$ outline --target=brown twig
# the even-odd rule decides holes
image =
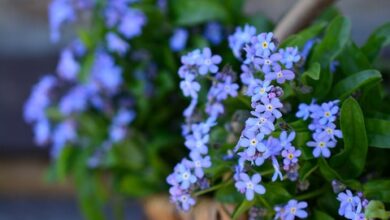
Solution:
[[[277,38],[282,41],[288,36],[297,32],[305,27],[311,23],[324,9],[336,1],[334,0],[299,0],[287,14],[283,18],[278,24],[274,31]]]

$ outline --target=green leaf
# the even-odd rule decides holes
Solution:
[[[380,73],[376,70],[366,70],[354,74],[345,78],[336,84],[333,90],[333,97],[341,99],[344,99],[350,95],[354,92],[363,87],[378,83],[382,80],[382,77]]]
[[[297,47],[301,50],[307,42],[308,41],[314,38],[319,35],[322,30],[326,27],[326,22],[320,22],[318,23],[313,25],[300,32],[289,37],[284,41],[280,44],[280,48],[289,47],[287,46]]]
[[[366,118],[365,120],[366,124],[366,128],[368,139],[369,146],[390,149],[390,120],[377,119],[371,118]]]
[[[311,140],[311,132],[307,131],[305,132],[296,132],[296,136],[294,140],[293,141],[294,145],[302,151],[302,158],[305,160],[309,160],[315,157],[313,155],[312,153],[312,149],[308,147],[307,147],[306,143]]]
[[[237,204],[243,199],[243,195],[237,191],[237,190],[234,185],[235,184],[230,184],[216,191],[215,196],[216,200],[223,203]]]
[[[245,199],[244,199],[239,206],[237,206],[232,215],[232,219],[234,220],[240,217],[241,216],[253,206],[254,206],[256,200],[249,201]]]
[[[226,10],[220,2],[213,0],[199,0],[195,1],[191,0],[177,0],[172,3],[174,8],[176,24],[186,26],[194,25],[208,21],[215,20],[225,21],[228,17],[228,14]]]
[[[370,219],[380,219],[385,220],[390,219],[390,212],[385,210],[385,208],[384,204],[380,201],[371,200],[365,209],[365,216]]]
[[[381,49],[385,46],[390,44],[390,23],[387,23],[375,30],[371,35],[365,44],[362,48],[363,51],[371,62],[375,60],[375,59],[378,55]]]
[[[317,80],[321,79],[320,78],[321,65],[317,62],[314,63],[312,63],[306,71],[302,74],[301,79],[303,83],[303,84],[307,85],[308,83],[308,79]]]
[[[365,54],[360,50],[352,40],[349,40],[344,49],[341,53],[337,58],[337,61],[339,61],[339,64],[342,71],[341,71],[344,76],[348,76],[355,73],[372,68],[372,66],[369,61]]]
[[[340,175],[334,169],[330,167],[326,160],[324,158],[320,158],[318,161],[318,163],[320,171],[325,179],[330,182],[333,180],[337,179],[340,180],[342,179]]]
[[[272,30],[274,25],[273,24],[267,17],[259,13],[256,13],[256,14],[250,17],[249,18],[247,23],[252,25],[257,28],[256,29],[258,33],[271,31]]]
[[[119,191],[124,194],[136,197],[143,197],[151,194],[154,192],[153,187],[153,185],[144,179],[137,175],[127,175],[120,180],[119,187]]]
[[[351,97],[343,102],[340,112],[340,120],[341,128],[343,135],[344,145],[344,149],[338,154],[332,157],[331,162],[330,162],[333,168],[338,171],[339,174],[346,179],[358,177],[362,172],[365,165],[368,147],[368,143],[365,126],[364,117],[359,105],[357,101]]]
[[[368,182],[363,185],[363,191],[365,196],[369,199],[374,200],[379,200],[385,202],[390,202],[390,179],[385,179],[381,180],[373,180]]]
[[[323,212],[318,210],[315,210],[314,213],[314,219],[329,220],[334,220],[334,218]]]
[[[267,192],[263,195],[262,196],[269,204],[273,205],[282,204],[288,202],[291,198],[291,196],[289,192],[283,186],[283,185],[275,183],[271,183],[273,184],[267,184],[265,185],[266,191]]]
[[[347,18],[343,17],[336,17],[331,22],[326,30],[324,37],[320,43],[314,48],[313,54],[310,60],[310,63],[319,62],[323,68],[328,68],[331,61],[341,52],[348,41],[350,35],[350,31],[351,27],[350,22]]]

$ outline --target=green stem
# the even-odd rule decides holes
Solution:
[[[232,183],[232,179],[228,180],[230,181],[224,182],[223,182],[207,189],[194,193],[194,196],[199,196],[207,193],[210,192],[214,191]]]
[[[295,198],[298,200],[305,200],[310,199],[316,197],[320,195],[326,191],[327,187],[325,186],[320,189],[304,194],[300,195]]]
[[[268,174],[273,174],[274,173],[274,169],[271,169],[261,172],[260,173],[261,176],[270,175]]]
[[[315,166],[307,172],[304,176],[302,180],[306,180],[319,166],[318,164]]]
[[[259,196],[257,197],[262,204],[268,209],[271,209],[272,211],[272,208],[270,204],[261,196]]]

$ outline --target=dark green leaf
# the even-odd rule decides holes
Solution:
[[[323,212],[318,210],[315,210],[314,213],[314,219],[323,220],[334,220],[334,218]]]
[[[338,173],[346,179],[350,178],[354,178],[360,175],[363,170],[365,165],[368,147],[368,143],[365,126],[363,114],[357,101],[351,97],[343,102],[340,112],[340,120],[341,128],[343,135],[344,145],[344,149],[338,154],[332,157],[331,162],[332,167],[338,171]]]
[[[390,149],[390,120],[377,119],[371,118],[367,118],[369,119],[365,119],[366,125],[367,134],[368,136],[369,146],[382,148],[386,148]]]
[[[124,193],[124,194],[137,197],[141,197],[149,195],[154,192],[153,187],[153,185],[136,175],[128,175],[121,179],[119,187],[120,192]]]
[[[282,48],[290,46],[295,47],[295,46],[299,48],[300,49],[302,49],[307,42],[308,41],[314,38],[319,35],[321,31],[325,28],[326,24],[326,22],[320,22],[318,23],[313,25],[300,32],[289,37],[279,45]]]
[[[172,3],[176,17],[176,25],[182,25],[187,26],[202,23],[207,21],[216,20],[224,21],[228,18],[228,14],[226,10],[220,2],[213,0],[199,0],[195,1],[191,0],[177,0]]]
[[[384,179],[382,180],[373,180],[368,182],[364,184],[363,188],[363,192],[365,196],[369,199],[374,200],[379,200],[385,202],[390,202],[390,179]]]
[[[330,167],[328,163],[324,158],[320,158],[318,161],[320,171],[325,179],[330,182],[333,180],[340,180],[342,179],[340,175],[332,168]]]
[[[349,40],[344,49],[341,53],[337,58],[337,62],[338,60],[343,75],[346,76],[365,70],[373,68],[372,67],[366,56],[355,44],[352,40]]]
[[[243,199],[243,195],[242,194],[238,192],[233,183],[232,183],[216,191],[215,196],[216,200],[223,203],[238,204]]]
[[[328,68],[330,63],[343,49],[347,42],[349,38],[350,32],[350,22],[347,18],[343,17],[336,17],[331,22],[326,30],[324,37],[320,43],[314,49],[313,54],[310,60],[310,63],[316,62],[320,63],[322,68]]]
[[[287,202],[291,199],[291,195],[289,193],[283,186],[283,185],[275,183],[271,183],[273,184],[269,184],[265,185],[266,191],[267,192],[263,195],[262,196],[269,204],[273,205],[282,204]]]
[[[249,201],[245,199],[244,199],[239,206],[237,206],[232,215],[232,219],[234,220],[240,217],[241,216],[247,211],[255,204],[255,200]]]
[[[376,70],[366,70],[354,74],[342,80],[336,84],[333,90],[333,97],[341,99],[344,99],[350,95],[357,90],[364,87],[364,86],[368,86],[380,82],[382,79],[381,74]]]
[[[310,64],[309,68],[302,74],[301,79],[303,83],[303,84],[307,85],[308,83],[308,79],[317,80],[321,79],[320,78],[321,65],[317,62],[314,63]]]
[[[363,52],[366,54],[370,61],[374,61],[381,49],[383,47],[389,44],[390,44],[390,23],[387,23],[375,30],[371,35],[365,44],[362,48]]]

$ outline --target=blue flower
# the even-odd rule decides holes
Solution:
[[[85,110],[87,106],[88,96],[87,91],[85,87],[79,85],[73,88],[60,100],[59,107],[60,112],[65,116],[68,116],[73,113],[77,112],[81,112]]]
[[[274,173],[272,177],[272,181],[274,182],[279,178],[281,180],[283,180],[283,176],[280,170],[280,166],[278,161],[274,155],[271,159],[272,161],[272,165],[274,169]]]
[[[260,133],[257,134],[253,132],[249,131],[247,132],[243,132],[245,133],[243,137],[242,135],[237,145],[246,148],[246,155],[250,157],[255,155],[257,151],[258,152],[264,152],[266,149],[265,145],[262,143],[263,137],[264,139],[264,134]]]
[[[183,161],[188,164],[187,165],[189,168],[194,169],[195,176],[199,178],[202,178],[204,175],[204,168],[208,168],[212,166],[211,165],[210,156],[202,157],[198,152],[194,151],[193,150],[190,154],[191,161]]]
[[[282,56],[282,59],[279,61],[283,64],[284,64],[287,69],[291,69],[293,66],[293,64],[297,63],[300,59],[301,58],[299,54],[298,49],[297,47],[288,47],[284,49],[280,49],[279,52]]]
[[[189,211],[191,207],[195,205],[195,200],[189,195],[191,194],[184,194],[179,196],[180,208],[184,211]]]
[[[175,168],[175,173],[176,173],[175,177],[177,182],[180,186],[180,188],[185,190],[189,188],[190,188],[191,184],[195,183],[197,179],[191,172],[189,168],[182,164],[178,164]]]
[[[322,127],[322,131],[318,132],[319,138],[328,139],[332,139],[330,140],[336,141],[336,137],[338,138],[342,138],[342,134],[341,130],[336,129],[336,125],[333,123],[328,123]]]
[[[298,163],[298,159],[301,155],[301,151],[296,149],[292,146],[291,146],[289,147],[288,147],[283,150],[281,155],[282,155],[284,159],[283,160],[284,169],[287,170],[292,166],[296,165]]]
[[[317,40],[315,39],[310,39],[312,40],[308,40],[305,44],[301,52],[301,55],[304,60],[306,60],[310,52]]]
[[[210,22],[208,23],[207,23],[205,28],[204,33],[205,38],[209,40],[213,45],[219,45],[222,41],[224,39],[222,27],[220,23],[216,22]]]
[[[256,50],[256,55],[262,57],[268,57],[272,54],[271,53],[275,51],[276,47],[275,43],[273,41],[273,33],[263,33],[252,39],[252,43],[254,43]]]
[[[227,99],[228,96],[235,97],[236,97],[238,93],[237,91],[239,87],[238,84],[232,82],[232,77],[228,76],[229,77],[226,77],[224,82],[217,83],[216,86],[211,88],[210,91],[213,97],[216,97],[216,99],[221,101]],[[215,88],[215,90],[211,90],[214,88]]]
[[[265,188],[260,184],[259,184],[261,181],[261,177],[259,174],[255,174],[250,178],[246,173],[242,173],[239,175],[240,179],[240,180],[235,183],[235,187],[242,193],[245,193],[246,199],[250,201],[254,199],[254,197],[255,193],[260,194],[264,194],[265,192]]]
[[[182,28],[177,28],[179,29],[174,30],[174,32],[169,42],[170,42],[170,48],[175,52],[183,50],[185,48],[188,38],[188,32],[186,29]]]
[[[257,117],[251,117],[247,119],[245,125],[247,130],[252,131],[257,131],[262,133],[266,135],[270,134],[271,132],[275,130],[274,124],[273,123],[275,118],[273,117],[266,117],[263,115],[259,113],[253,111],[250,113],[255,114],[253,115]]]
[[[291,142],[295,139],[295,132],[293,131],[288,135],[286,131],[282,131],[279,137],[279,143],[282,148],[286,149],[291,147],[292,146]]]
[[[331,155],[329,148],[333,148],[336,146],[336,142],[327,139],[322,137],[322,138],[317,135],[313,135],[314,141],[309,141],[307,144],[307,146],[312,147],[314,147],[313,154],[316,158],[320,157],[321,155],[326,158],[330,157],[330,153]]]
[[[107,44],[109,51],[114,52],[116,52],[121,55],[125,54],[129,48],[129,44],[118,36],[117,34],[110,32],[106,34],[106,38]]]
[[[187,75],[187,77],[185,77],[185,79],[180,82],[180,87],[184,95],[184,96],[188,97],[189,96],[195,99],[198,97],[198,93],[200,90],[200,84],[196,81],[195,80],[195,76],[193,75]]]
[[[222,58],[218,55],[212,55],[211,50],[208,48],[204,48],[202,52],[202,54],[197,60],[197,65],[199,65],[199,70],[198,68],[199,74],[204,75],[208,73],[209,72],[214,73],[218,72],[218,68],[217,64],[220,64],[222,60]]]
[[[282,115],[278,108],[280,108],[283,106],[278,98],[269,99],[266,97],[262,97],[261,100],[262,104],[257,105],[255,111],[260,113],[264,113],[265,116],[268,117],[272,116],[276,118],[280,118]]]
[[[50,124],[48,120],[46,119],[42,119],[38,121],[37,122],[34,126],[34,140],[37,145],[41,146],[47,143],[50,139],[50,134],[51,136],[50,129]]]
[[[299,107],[299,111],[296,113],[296,117],[301,118],[304,120],[307,120],[309,117],[311,113],[311,110],[314,108],[312,107],[315,103],[314,99],[310,105],[308,105],[304,103],[299,104],[298,109]]]
[[[285,211],[284,212],[283,218],[280,219],[287,220],[292,220],[296,218],[294,217],[303,218],[307,218],[308,215],[307,212],[303,209],[307,208],[308,204],[305,202],[299,202],[296,200],[290,200],[284,208]]]
[[[74,9],[72,5],[72,1],[66,0],[53,0],[49,6],[49,12],[50,32],[51,41],[54,42],[58,42],[60,38],[60,30],[63,23],[67,22],[74,21],[76,17]]]
[[[232,50],[235,57],[240,59],[241,57],[241,50],[245,44],[250,43],[253,36],[255,36],[256,32],[256,28],[247,24],[243,27],[245,28],[237,27],[235,32],[231,35],[228,37],[229,45],[229,46]]]
[[[109,94],[113,94],[117,92],[117,91],[121,85],[123,80],[122,77],[122,69],[116,65],[112,57],[106,53],[104,52],[98,52],[96,55],[95,61],[92,70],[91,76],[94,81],[104,90],[106,90]]]
[[[260,100],[264,97],[267,97],[268,93],[273,87],[274,86],[270,85],[271,81],[265,81],[257,80],[253,80],[251,84],[249,86],[247,91],[247,95],[251,96],[251,100],[252,102],[256,102]]]
[[[248,65],[241,65],[242,74],[241,72],[240,77],[240,78],[243,84],[249,86],[247,85],[251,85],[254,80],[255,82],[255,79],[253,75],[253,71],[251,69]]]
[[[191,135],[189,135],[186,137],[185,146],[191,150],[192,151],[196,151],[200,153],[201,154],[207,154],[208,150],[207,144],[209,140],[209,135],[204,135],[200,133],[196,132]]]
[[[279,65],[275,65],[273,69],[273,71],[268,72],[265,76],[265,80],[270,80],[268,81],[276,80],[277,83],[282,84],[287,80],[291,81],[292,80],[295,78],[295,73],[290,70],[283,70]]]
[[[338,103],[337,99],[336,101],[325,103],[322,104],[321,107],[320,107],[313,111],[312,116],[315,119],[319,119],[319,123],[322,125],[324,125],[330,122],[334,122],[336,119],[336,115],[338,114],[339,108],[336,104]]]
[[[353,195],[351,191],[349,190],[344,191],[346,192],[342,192],[338,194],[337,199],[340,203],[339,209],[338,211],[339,215],[344,216],[346,216],[346,214],[353,212],[360,202],[360,201],[359,197]]]
[[[125,137],[127,133],[127,127],[135,118],[136,114],[134,111],[123,108],[121,108],[117,113],[113,119],[110,128],[109,127],[110,140],[114,142],[114,143],[122,141]]]
[[[51,153],[53,157],[58,157],[63,147],[68,143],[72,143],[77,140],[76,126],[74,121],[68,120],[62,122],[55,127],[52,137],[53,144],[52,151]]]
[[[271,72],[271,68],[272,69],[280,70],[280,66],[278,62],[280,61],[281,57],[282,56],[278,53],[274,53],[268,57],[254,58],[253,63],[256,69],[259,70],[263,71],[264,74],[267,74]]]
[[[75,59],[74,55],[73,54],[70,49],[66,49],[62,51],[60,58],[60,60],[57,67],[57,72],[59,76],[63,79],[70,81],[72,81],[76,80],[78,74],[80,69],[80,65],[79,64]]]
[[[198,49],[195,50],[181,57],[181,61],[183,65],[195,65],[197,63],[198,59],[200,59],[202,55],[200,50]]]
[[[123,16],[118,27],[118,31],[122,34],[128,39],[130,39],[140,35],[142,33],[142,29],[143,27],[146,23],[146,17],[142,11],[135,9],[129,9]]]
[[[24,117],[25,121],[31,123],[35,121],[39,120],[43,118],[46,118],[45,113],[46,108],[51,104],[50,93],[53,88],[57,83],[57,79],[53,76],[49,75],[44,75],[39,81],[33,88],[29,98],[26,102],[24,106]]]

